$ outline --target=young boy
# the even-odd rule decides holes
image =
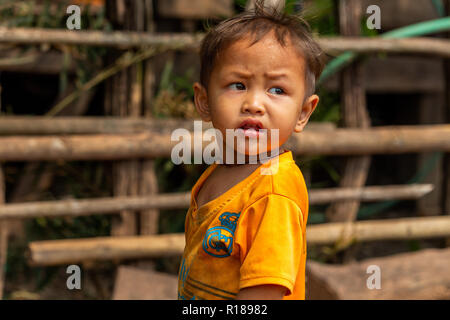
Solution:
[[[291,151],[283,149],[283,145],[294,132],[302,132],[319,100],[318,96],[314,94],[316,80],[323,69],[322,52],[311,36],[307,25],[300,18],[286,15],[265,7],[263,1],[257,1],[254,10],[236,16],[222,22],[207,34],[203,41],[201,49],[201,82],[194,84],[195,106],[203,121],[211,121],[214,127],[225,137],[227,129],[238,130],[247,138],[263,138],[262,129],[278,130],[278,150],[269,149],[257,151],[280,155],[262,163],[248,163],[231,165],[214,163],[203,173],[192,189],[190,206],[185,221],[186,244],[180,267],[178,287],[178,299],[305,299],[306,225],[308,213],[308,196],[302,173],[295,163]],[[247,142],[244,155],[251,154]]]

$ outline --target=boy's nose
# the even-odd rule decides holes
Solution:
[[[259,114],[261,115],[265,113],[265,109],[261,101],[255,100],[257,99],[253,99],[249,101],[248,100],[243,102],[242,107],[242,112],[245,113],[255,114]]]

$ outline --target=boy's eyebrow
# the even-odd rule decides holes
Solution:
[[[251,78],[253,74],[241,71],[237,71],[233,70],[234,71],[231,71],[227,74],[234,76],[245,78]]]
[[[274,72],[270,73],[265,73],[264,76],[268,78],[273,79],[286,78],[288,77],[287,74],[283,73],[277,73]]]
[[[288,78],[288,76],[286,73],[282,72],[268,72],[264,73],[264,76],[270,79],[277,79],[284,78]],[[252,76],[252,74],[246,72],[233,70],[228,73],[230,75],[245,78],[251,78]]]

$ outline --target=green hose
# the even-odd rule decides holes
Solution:
[[[445,16],[445,8],[443,3],[442,0],[432,0],[433,5],[435,8],[437,12],[441,17]]]

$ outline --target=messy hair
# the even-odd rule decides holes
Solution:
[[[311,34],[311,30],[308,24],[303,18],[298,15],[289,15],[282,12],[274,7],[265,6],[264,0],[256,0],[254,9],[239,14],[223,21],[213,28],[209,30],[202,42],[200,52],[201,66],[200,77],[200,81],[203,86],[207,88],[214,65],[219,54],[233,43],[249,35],[253,38],[252,45],[258,42],[269,32],[273,31],[278,42],[284,47],[286,46],[286,36],[299,52],[305,60],[305,82],[306,98],[314,93],[316,80],[318,79],[324,67],[323,52],[319,45],[314,40]]]

